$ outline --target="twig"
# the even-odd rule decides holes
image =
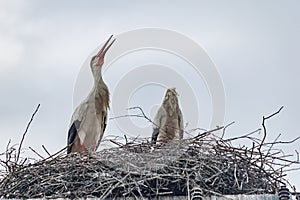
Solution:
[[[130,117],[144,118],[145,119],[156,127],[160,128],[160,126],[152,121],[151,118],[148,117],[145,113],[141,107],[135,106],[137,107],[131,107],[126,109],[129,110],[136,110],[136,109],[140,111],[142,113],[140,114],[129,114],[113,117],[109,118],[109,120],[113,120],[121,118]],[[168,127],[171,128],[176,129],[182,131],[187,134],[190,134],[189,131],[182,130],[176,127],[170,126]],[[193,129],[195,130],[200,129],[201,131],[201,128],[196,128],[198,129]]]
[[[245,138],[249,138],[249,136],[261,131],[260,127],[259,129],[257,129],[251,132],[241,136],[231,138],[225,139],[222,141],[227,142],[232,141]]]
[[[32,151],[42,159],[44,159],[44,157],[42,156],[36,151],[31,147],[28,148]]]
[[[40,106],[40,105],[39,103],[36,109],[32,115],[30,120],[26,127],[25,132],[23,133],[21,141],[19,146],[17,155],[16,159],[16,163],[18,163],[19,158],[20,154],[20,152],[23,142],[25,138],[25,136],[28,130],[31,123],[32,122],[35,115],[37,113]]]
[[[263,126],[264,133],[263,138],[259,147],[258,146],[258,151],[261,152],[261,148],[264,143],[266,138],[267,132],[265,124],[265,121],[270,118],[274,116],[280,112],[283,108],[283,106],[281,106],[279,110],[276,112],[266,117],[263,116],[262,126]],[[263,161],[262,154],[261,155],[261,165],[263,165]]]
[[[267,133],[265,125],[265,121],[270,118],[278,114],[279,114],[279,113],[283,108],[285,106],[281,106],[279,110],[276,112],[266,117],[263,116],[262,127],[263,125],[264,134],[263,138],[261,142],[261,144],[263,144],[266,138]],[[258,148],[261,149],[261,146]]]
[[[274,145],[277,141],[281,135],[280,133],[275,139],[273,143],[272,143],[265,156],[265,158],[268,157],[269,154]]]
[[[49,158],[44,159],[44,161],[49,160],[51,158],[52,158],[61,153],[69,147],[67,146],[65,146],[65,147],[55,153],[48,157]]]
[[[299,152],[296,150],[295,149],[296,155],[296,162],[299,163]]]
[[[266,142],[262,145],[280,144],[289,144],[293,143],[298,140],[300,139],[300,136],[299,136],[294,139],[287,141],[280,141],[270,142]]]
[[[234,121],[230,123],[225,126],[224,127],[222,133],[221,139],[223,139],[223,138],[225,134],[226,128],[230,126],[235,123]]]
[[[48,155],[50,158],[51,155],[48,151],[44,145],[42,145],[42,147],[44,150]]]

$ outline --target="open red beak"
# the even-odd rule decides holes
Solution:
[[[104,57],[109,48],[110,48],[115,41],[117,39],[115,39],[108,45],[109,42],[113,36],[112,34],[109,39],[106,42],[99,52],[98,52],[96,56],[98,57],[98,61],[97,61],[96,65],[102,65],[104,61]]]

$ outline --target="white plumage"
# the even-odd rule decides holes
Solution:
[[[169,142],[173,140],[179,140],[183,138],[183,117],[178,102],[178,93],[177,93],[175,88],[169,88],[171,89],[167,89],[162,105],[159,109],[155,117],[153,127],[152,140],[155,144],[157,142],[161,143],[165,143]]]
[[[67,153],[76,152],[85,152],[90,153],[96,151],[98,147],[104,133],[106,127],[107,117],[107,112],[109,108],[109,92],[108,88],[104,82],[102,78],[102,66],[104,62],[104,56],[115,40],[114,40],[108,45],[109,41],[111,40],[112,36],[111,36],[98,53],[91,60],[90,65],[94,79],[94,83],[93,87],[91,91],[87,97],[75,110],[72,116],[69,130],[68,135],[68,146]]]

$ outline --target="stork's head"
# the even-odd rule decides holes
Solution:
[[[169,109],[170,109],[174,112],[176,112],[179,107],[178,106],[178,96],[179,96],[176,90],[176,88],[171,88],[167,89],[163,103],[163,105]]]
[[[112,34],[110,37],[103,46],[100,50],[96,55],[92,57],[90,64],[93,74],[96,75],[96,74],[100,73],[99,75],[101,75],[101,70],[102,66],[104,62],[104,57],[109,48],[110,48],[115,41],[115,38],[108,46],[108,44],[113,36]]]

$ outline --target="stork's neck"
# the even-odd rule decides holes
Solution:
[[[100,85],[105,84],[102,78],[102,66],[91,66],[92,70],[93,77],[94,81],[94,89],[98,88]]]
[[[102,78],[102,74],[100,73],[92,76],[95,76],[93,77],[94,79],[94,86],[96,86],[102,83],[104,83],[103,79]]]
[[[98,105],[99,106],[102,108],[109,108],[109,100],[110,102],[109,95],[109,91],[107,86],[103,80],[101,76],[98,77],[100,78],[95,78],[94,81],[94,85],[92,91],[93,97],[95,98],[96,106]]]
[[[94,75],[94,80],[93,91],[95,92],[99,92],[99,89],[104,88],[102,87],[107,87],[105,83],[102,78],[102,76],[97,76],[95,77]]]
[[[99,65],[101,66],[94,64],[96,63],[91,63],[91,65],[90,65],[94,81],[94,85],[96,85],[100,82],[103,82],[102,77],[102,65]],[[94,60],[90,61],[93,62],[93,61]]]

